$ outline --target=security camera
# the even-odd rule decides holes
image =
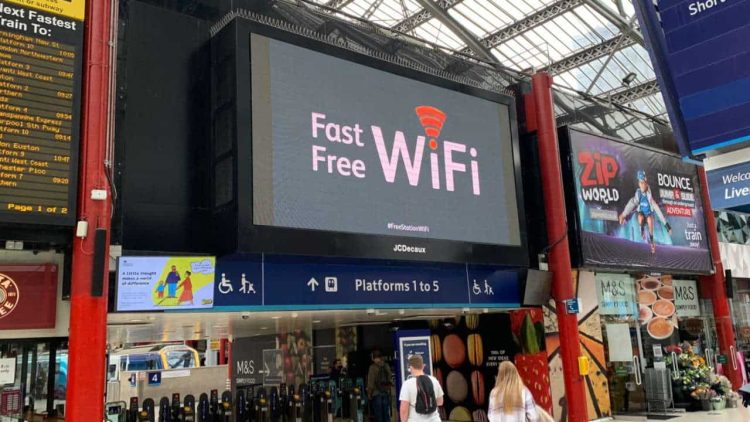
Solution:
[[[250,319],[250,313],[243,313],[242,312],[241,317],[243,320],[247,320]]]

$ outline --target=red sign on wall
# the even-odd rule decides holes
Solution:
[[[19,264],[17,265],[0,265],[0,329],[33,329],[54,328],[56,321],[57,287],[57,265],[51,264]]]

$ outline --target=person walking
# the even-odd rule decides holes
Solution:
[[[413,355],[408,358],[409,367],[411,375],[402,386],[399,397],[400,405],[399,410],[400,418],[400,422],[440,422],[438,407],[443,405],[443,399],[444,393],[437,379],[424,373],[424,365],[423,358],[419,355]]]
[[[541,419],[535,405],[532,394],[524,384],[514,364],[508,361],[503,361],[499,367],[495,386],[490,393],[488,413],[488,418],[490,422],[537,422]]]
[[[380,351],[376,350],[371,353],[372,363],[369,368],[367,380],[367,393],[371,405],[374,418],[372,422],[390,422],[391,409],[390,400],[392,381],[392,371],[384,361]]]

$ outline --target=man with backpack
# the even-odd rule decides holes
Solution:
[[[438,407],[443,405],[443,399],[444,393],[437,379],[424,373],[424,365],[423,358],[419,355],[412,355],[408,359],[411,376],[406,380],[402,386],[399,397],[400,403],[400,422],[440,422]]]
[[[391,401],[390,401],[392,382],[392,372],[388,364],[384,362],[382,355],[379,350],[374,350],[371,355],[372,361],[368,372],[367,383],[367,392],[373,415],[373,422],[391,422]]]

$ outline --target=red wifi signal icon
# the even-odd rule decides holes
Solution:
[[[430,106],[423,106],[425,105],[415,107],[415,111],[419,119],[422,126],[424,127],[425,133],[430,140],[428,145],[432,150],[436,150],[438,146],[437,138],[438,138],[446,118],[446,114],[437,108]]]

